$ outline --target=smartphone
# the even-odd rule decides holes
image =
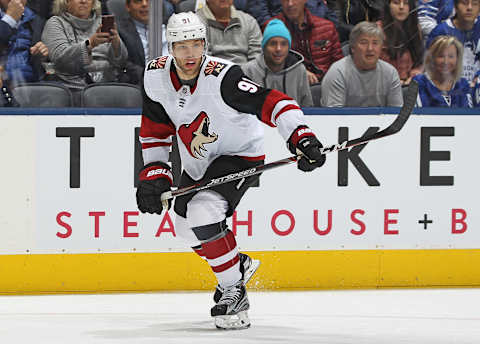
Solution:
[[[105,32],[109,34],[110,30],[114,28],[115,16],[113,15],[102,15],[102,25],[101,32]]]

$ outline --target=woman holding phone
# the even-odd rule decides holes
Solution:
[[[127,51],[118,33],[116,25],[112,16],[108,16],[102,21],[100,0],[54,0],[53,15],[46,23],[42,36],[42,40],[47,46],[49,50],[49,58],[53,63],[57,80],[71,89],[74,94],[76,105],[79,105],[80,91],[88,84],[96,82],[104,82],[117,81],[118,76],[127,61]]]

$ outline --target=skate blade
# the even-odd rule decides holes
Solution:
[[[260,261],[253,258],[250,267],[245,271],[244,276],[244,285],[246,285],[252,277],[255,272],[256,272],[260,265]]]
[[[251,324],[248,315],[248,311],[243,311],[233,315],[226,315],[218,316],[214,317],[215,321],[215,325],[218,329],[227,330],[238,330],[245,329],[249,328]]]

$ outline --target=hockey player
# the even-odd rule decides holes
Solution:
[[[265,156],[263,150],[263,123],[278,128],[281,136],[285,139],[291,152],[304,154],[298,162],[298,168],[304,171],[311,171],[325,163],[325,156],[320,153],[321,144],[311,130],[305,125],[302,111],[293,99],[276,90],[264,89],[246,77],[239,66],[228,61],[207,56],[206,28],[192,11],[172,15],[168,22],[166,34],[170,55],[157,58],[147,63],[145,71],[143,93],[144,101],[140,137],[145,165],[140,174],[140,180],[137,191],[137,204],[141,212],[161,214],[163,210],[168,210],[172,204],[161,204],[160,195],[172,186],[171,168],[167,163],[173,135],[177,137],[183,170],[179,187],[190,185],[199,180],[217,177],[261,164]],[[225,329],[247,328],[251,325],[247,313],[249,305],[245,284],[256,268],[251,258],[238,252],[235,236],[226,226],[226,218],[232,215],[240,200],[248,188],[258,180],[258,176],[252,176],[206,190],[176,198],[174,209],[176,213],[175,233],[208,262],[218,281],[218,286],[214,296],[215,304],[211,310],[217,327]]]

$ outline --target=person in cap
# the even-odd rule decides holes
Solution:
[[[244,73],[254,81],[264,87],[276,89],[288,95],[297,101],[300,106],[305,107],[309,107],[313,106],[312,96],[310,90],[306,69],[303,63],[304,59],[302,55],[295,51],[291,50],[291,35],[284,23],[278,19],[273,19],[267,25],[264,31],[262,43],[262,53],[253,60],[247,63],[242,66]]]

